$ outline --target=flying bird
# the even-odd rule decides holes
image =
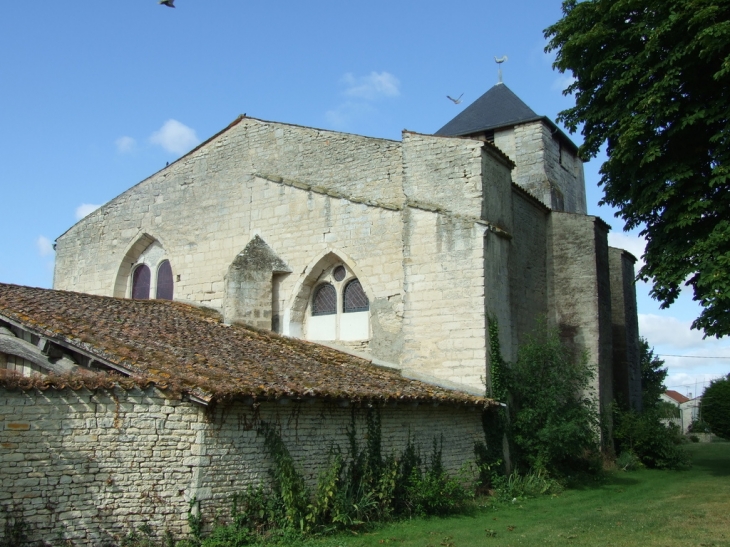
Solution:
[[[461,97],[463,96],[463,92],[458,98],[452,98],[451,96],[447,95],[448,100],[449,99],[457,105],[461,103]]]
[[[158,3],[159,4],[164,5],[171,8],[175,8],[174,3],[175,0],[159,0]]]

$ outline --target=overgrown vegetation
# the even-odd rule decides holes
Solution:
[[[681,431],[669,418],[675,417],[676,408],[662,401],[659,396],[667,390],[664,383],[668,371],[663,366],[665,362],[656,356],[643,337],[640,341],[640,354],[642,397],[642,413],[616,404],[614,412],[614,438],[616,451],[621,461],[630,461],[634,459],[647,467],[662,469],[680,469],[688,466],[690,461],[686,451],[682,448],[683,438]],[[628,470],[637,466],[622,466]]]
[[[507,437],[512,464],[518,476],[562,477],[593,466],[598,452],[598,414],[589,393],[590,383],[593,373],[584,354],[576,358],[561,341],[556,330],[550,328],[543,321],[536,331],[520,348],[516,362],[508,366],[499,352],[498,325],[494,318],[489,319],[491,385],[489,394],[508,404],[502,417],[486,416],[485,431],[487,435],[487,447],[493,446],[491,454],[502,449],[502,438],[489,437],[490,431],[501,429]],[[494,455],[485,463],[494,463]]]
[[[492,498],[478,501],[479,506],[470,514],[452,516],[446,519],[412,519],[392,523],[356,536],[349,533],[328,538],[312,539],[296,547],[422,547],[426,546],[481,547],[533,546],[548,547],[582,546],[643,547],[685,547],[689,545],[726,546],[730,537],[730,479],[730,442],[688,444],[695,464],[691,470],[683,471],[640,469],[629,474],[618,471],[606,471],[599,480],[587,482],[580,488],[567,489],[558,495],[539,496],[526,502],[522,500],[498,502]]]
[[[272,463],[270,489],[263,486],[252,487],[233,496],[230,516],[225,523],[215,526],[208,538],[202,538],[202,520],[191,524],[192,538],[186,544],[212,547],[248,545],[265,537],[280,538],[309,536],[315,534],[325,534],[344,529],[355,530],[366,528],[369,523],[408,517],[449,514],[462,508],[473,495],[473,489],[463,479],[448,476],[442,461],[442,439],[433,439],[431,454],[427,457],[422,456],[414,439],[410,437],[403,451],[398,455],[383,455],[380,416],[377,409],[369,408],[365,414],[365,442],[361,447],[356,426],[357,411],[353,409],[347,433],[348,445],[344,455],[338,446],[332,447],[328,462],[313,490],[308,486],[276,428],[265,422],[260,423],[259,430]]]
[[[3,536],[0,540],[0,547],[21,547],[27,538],[27,533],[29,529],[28,523],[26,522],[15,508],[7,507],[0,507],[0,517],[4,519],[3,528]]]

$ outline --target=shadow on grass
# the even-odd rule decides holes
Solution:
[[[726,477],[730,476],[730,442],[716,442],[707,444],[689,445],[688,450],[692,457],[693,466],[705,473],[718,477]]]
[[[599,489],[610,487],[628,487],[639,483],[641,481],[631,477],[629,473],[613,471],[605,472],[598,475],[590,475],[573,477],[568,480],[566,485],[567,489],[581,491]]]

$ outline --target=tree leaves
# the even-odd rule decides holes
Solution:
[[[605,196],[602,202],[617,207],[627,230],[640,227],[647,240],[645,264],[638,276],[653,282],[652,295],[666,307],[673,303],[685,285],[693,290],[693,298],[705,308],[692,326],[718,338],[730,333],[730,233],[725,219],[730,218],[730,84],[730,2],[723,0],[566,0],[563,4],[563,18],[544,32],[550,40],[546,50],[558,52],[553,66],[561,72],[571,71],[576,79],[565,92],[575,94],[576,106],[561,113],[559,119],[573,132],[580,129],[585,141],[580,153],[585,158],[595,157],[605,143],[608,159],[600,170]]]

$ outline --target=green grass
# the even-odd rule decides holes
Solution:
[[[513,504],[494,504],[488,501],[469,515],[439,519],[417,519],[388,525],[360,535],[341,535],[300,543],[309,547],[364,547],[385,545],[407,547],[524,546],[530,545],[551,546],[660,546],[664,547],[711,546],[730,546],[730,443],[688,444],[693,460],[693,468],[686,471],[667,471],[645,470],[611,473],[600,483],[566,491],[558,496],[530,500]]]

